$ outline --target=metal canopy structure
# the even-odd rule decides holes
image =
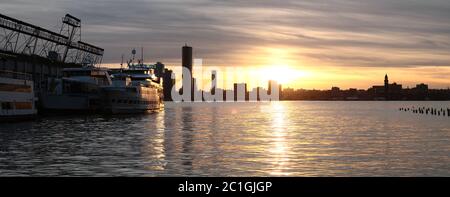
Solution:
[[[65,15],[62,20],[63,24],[59,34],[51,31],[22,21],[0,14],[0,50],[18,54],[35,55],[66,63],[72,63],[86,65],[96,65],[101,63],[104,51],[104,49],[81,41],[81,20],[69,14]]]

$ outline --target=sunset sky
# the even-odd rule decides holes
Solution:
[[[69,13],[82,20],[82,40],[105,48],[104,65],[118,66],[122,55],[129,56],[131,49],[144,47],[146,63],[161,61],[177,72],[181,66],[181,47],[186,43],[194,47],[194,58],[203,59],[203,67],[213,67],[220,69],[237,71],[234,80],[255,85],[265,84],[265,80],[272,78],[281,81],[284,87],[314,89],[328,89],[335,85],[344,88],[356,87],[366,89],[372,85],[382,84],[385,72],[390,76],[390,80],[411,87],[422,82],[429,84],[433,88],[449,88],[450,81],[450,0],[326,0],[303,1],[293,0],[270,1],[258,0],[182,0],[88,0],[9,0],[0,2],[0,13],[55,31],[59,29],[63,15]]]

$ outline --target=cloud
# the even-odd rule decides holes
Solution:
[[[398,67],[433,66],[450,66],[450,2],[446,0],[421,1],[417,0],[377,1],[330,0],[300,1],[291,0],[277,1],[255,0],[240,1],[236,0],[186,0],[182,1],[168,0],[139,0],[135,1],[115,0],[64,1],[50,0],[39,1],[29,0],[13,0],[0,3],[0,12],[51,29],[60,23],[60,18],[67,12],[82,19],[82,37],[84,41],[98,45],[105,48],[104,62],[109,63],[120,62],[121,53],[127,55],[132,48],[145,47],[146,59],[179,64],[181,46],[187,43],[194,46],[196,56],[204,59],[207,64],[222,65],[248,65],[258,56],[264,55],[255,50],[258,46],[288,48],[298,52],[288,56],[294,60],[305,58],[341,66]]]

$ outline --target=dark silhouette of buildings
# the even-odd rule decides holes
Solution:
[[[338,87],[333,87],[329,90],[309,90],[301,89],[295,90],[291,88],[285,88],[282,92],[281,100],[450,100],[450,89],[429,89],[427,84],[417,84],[416,87],[403,89],[401,84],[394,83],[390,84],[387,74],[385,76],[384,85],[375,85],[368,89],[367,90],[351,88],[347,90],[342,90]]]
[[[182,47],[182,66],[186,68],[190,71],[191,76],[192,76],[192,72],[193,58],[193,48],[189,46],[188,47],[186,43],[186,45]]]
[[[160,62],[156,62],[155,67],[155,76],[159,78],[164,77],[165,67],[165,65],[164,64]]]
[[[245,83],[234,83],[234,101],[248,101],[248,97],[247,84]]]
[[[193,77],[193,48],[189,46],[188,47],[186,43],[185,46],[182,47],[182,67],[188,69],[190,74],[191,80],[190,88],[191,92],[191,101],[194,101],[194,92],[195,80]],[[182,75],[183,81],[184,83],[186,79],[184,78],[187,77]],[[183,87],[188,84],[182,84],[183,86]],[[181,90],[180,92],[182,92]]]
[[[210,90],[213,95],[215,94],[215,91],[217,87],[217,83],[216,79],[217,73],[214,69],[211,73],[211,82],[212,82],[211,86],[211,90]]]
[[[389,75],[385,74],[384,85],[384,95],[386,99],[388,97],[389,89],[389,83],[388,76]]]
[[[163,91],[164,101],[172,101],[171,91],[173,87],[175,84],[175,79],[172,79],[171,76],[173,72],[173,71],[166,68],[165,70],[164,68],[163,83]]]
[[[402,86],[403,85],[395,83],[389,84],[388,76],[386,73],[384,80],[384,84],[383,86],[377,85],[372,86],[372,88],[369,88],[368,91],[372,94],[376,101],[377,100],[395,100],[401,98]]]

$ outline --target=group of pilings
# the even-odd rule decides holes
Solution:
[[[442,108],[424,107],[417,107],[414,106],[410,107],[403,107],[399,108],[399,111],[411,112],[417,114],[431,115],[440,116],[445,116],[450,117],[450,108]]]

